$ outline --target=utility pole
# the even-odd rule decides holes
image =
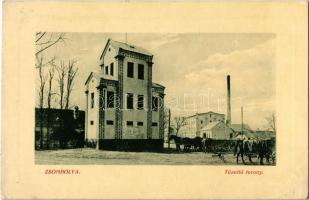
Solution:
[[[168,148],[170,148],[170,124],[171,112],[169,108],[169,116],[168,121],[169,119],[168,124]]]
[[[241,131],[243,135],[243,107],[241,105]]]

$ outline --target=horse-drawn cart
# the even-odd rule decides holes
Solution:
[[[253,163],[252,158],[256,158],[259,159],[259,164],[264,165],[263,159],[265,158],[268,163],[272,160],[273,165],[275,162],[275,142],[274,138],[270,139],[262,140],[241,140],[237,139],[223,140],[208,139],[203,139],[199,137],[191,138],[183,138],[173,135],[169,139],[174,141],[176,145],[176,150],[179,151],[183,150],[184,152],[201,151],[207,153],[211,153],[212,157],[216,157],[220,158],[225,163],[224,154],[233,154],[236,158],[236,163],[238,163],[239,155],[244,165],[246,159]]]

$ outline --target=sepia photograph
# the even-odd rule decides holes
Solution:
[[[2,198],[7,199],[307,199],[308,193],[308,2],[302,1],[263,1],[245,2],[241,1],[143,2],[136,1],[112,2],[51,1],[3,1],[3,44],[2,131],[1,166]]]
[[[35,93],[35,130],[34,134],[35,164],[42,165],[50,164],[63,165],[192,165],[276,165],[276,124],[275,47],[276,35],[271,33],[117,33],[36,32],[35,43],[35,68],[36,72]]]

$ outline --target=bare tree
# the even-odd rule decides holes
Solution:
[[[40,148],[43,148],[43,122],[44,118],[43,113],[44,102],[44,98],[46,98],[44,94],[47,80],[47,77],[44,72],[43,68],[47,65],[53,63],[55,60],[55,58],[48,59],[44,58],[48,61],[44,63],[43,54],[43,52],[60,42],[65,42],[65,34],[63,33],[56,33],[56,34],[44,32],[38,32],[37,34],[36,32],[36,37],[35,41],[36,49],[35,55],[36,61],[35,66],[38,70],[39,80],[39,89],[38,93],[39,97],[39,107],[40,111],[39,113],[40,129]],[[47,101],[48,107],[50,107],[51,101],[51,88],[47,95]],[[52,80],[50,80],[50,88],[52,87],[51,86]]]
[[[185,118],[183,117],[175,117],[174,120],[174,124],[175,128],[174,126],[176,133],[176,137],[178,134],[180,129],[186,125],[187,123]]]
[[[64,61],[60,61],[60,66],[59,66],[56,68],[57,72],[57,79],[59,90],[59,103],[60,109],[63,109],[64,105],[64,92],[66,72],[66,67]]]
[[[50,140],[50,125],[51,121],[50,117],[50,113],[52,97],[54,94],[52,90],[52,85],[55,72],[54,63],[51,63],[51,67],[49,68],[48,75],[48,85],[47,102],[47,106],[48,110],[47,115],[47,137],[46,135],[47,143],[47,148],[49,148]]]
[[[46,82],[47,79],[44,73],[43,68],[44,64],[43,63],[43,58],[41,57],[37,57],[36,67],[38,68],[39,76],[39,104],[40,114],[39,118],[40,122],[40,148],[43,148],[43,116],[44,98],[44,94]]]
[[[268,129],[274,132],[276,132],[276,118],[274,113],[273,112],[270,116],[266,117],[267,125]]]
[[[47,106],[50,110],[51,106],[52,96],[55,94],[52,90],[52,86],[55,72],[55,69],[53,63],[52,65],[49,69],[48,74],[48,95],[47,102]]]
[[[37,33],[36,34],[36,38],[35,43],[37,47],[37,50],[35,54],[37,56],[41,54],[46,50],[60,42],[65,42],[65,34],[63,33],[58,33],[58,34],[43,32],[39,32]]]
[[[69,103],[70,97],[73,87],[73,82],[76,74],[78,70],[78,68],[74,68],[76,63],[76,61],[72,60],[70,60],[68,64],[67,78],[66,89],[66,100],[65,109],[69,109]]]

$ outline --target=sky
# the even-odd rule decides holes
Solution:
[[[66,62],[70,59],[76,60],[78,69],[71,98],[71,106],[79,105],[80,109],[85,109],[85,101],[84,84],[91,71],[100,71],[99,59],[108,38],[123,42],[127,39],[127,43],[145,48],[153,54],[153,82],[165,85],[165,106],[170,108],[173,116],[188,116],[200,112],[212,111],[226,114],[226,76],[231,75],[231,93],[232,123],[241,123],[241,105],[244,111],[244,122],[254,129],[265,129],[267,124],[266,117],[275,112],[275,42],[276,38],[274,34],[262,33],[191,33],[177,34],[173,33],[159,34],[140,34],[128,33],[126,38],[126,33],[66,33],[66,39],[64,43],[60,43],[44,52],[44,56],[49,57],[55,56],[58,61],[62,60]]]

